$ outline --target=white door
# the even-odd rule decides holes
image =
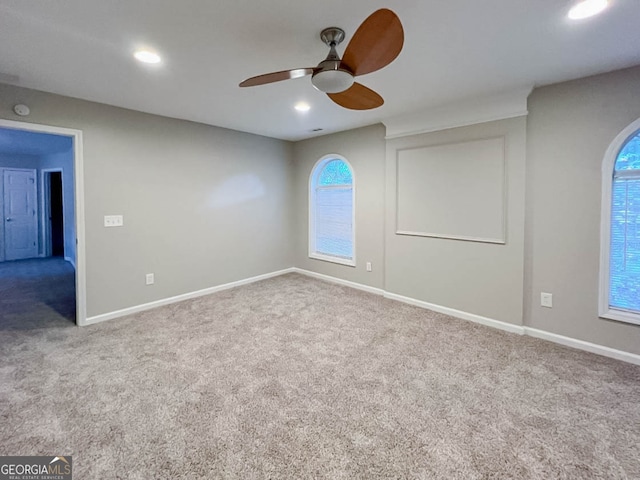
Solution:
[[[13,260],[37,257],[38,252],[37,245],[36,185],[35,178],[36,174],[35,170],[19,169],[5,169],[3,177],[4,188],[5,260]]]

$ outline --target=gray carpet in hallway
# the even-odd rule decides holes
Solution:
[[[63,327],[75,324],[75,272],[73,266],[60,257],[50,257],[15,261],[0,262],[0,330],[16,329],[20,330],[43,328]]]
[[[0,454],[23,455],[33,454],[72,455],[76,479],[326,478],[333,479],[416,478],[461,479],[640,479],[640,367],[530,338],[502,332],[368,294],[291,274],[89,327],[58,325],[53,328],[0,329]]]

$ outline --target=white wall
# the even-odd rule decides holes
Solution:
[[[190,122],[166,118],[6,85],[0,85],[0,118],[83,130],[86,244],[87,310],[90,317],[286,268],[293,264],[291,230],[291,143]],[[103,215],[124,214],[124,228],[103,227]],[[17,117],[11,110],[17,102],[29,105],[32,113],[29,117]],[[155,286],[145,286],[145,273],[155,273]]]

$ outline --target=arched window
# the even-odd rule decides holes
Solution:
[[[355,266],[355,254],[354,201],[355,195],[353,171],[346,159],[337,155],[328,155],[318,161],[311,172],[309,186],[309,257],[329,261],[346,265]]]
[[[603,165],[603,187],[602,236],[600,316],[632,323],[640,324],[640,119],[619,135],[609,149]]]

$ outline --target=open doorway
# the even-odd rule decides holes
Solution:
[[[63,171],[60,169],[45,169],[42,171],[43,211],[43,215],[42,219],[44,244],[43,249],[44,256],[65,257],[65,231],[64,227],[65,221],[64,210],[63,177]]]
[[[62,187],[62,172],[53,172],[48,175],[49,194],[48,211],[49,228],[50,234],[48,238],[48,242],[51,253],[51,256],[64,257],[64,231],[63,227],[64,221]]]
[[[85,289],[82,160],[82,137],[80,131],[62,128],[16,122],[0,119],[0,172],[2,179],[0,198],[0,212],[3,216],[0,226],[0,290],[11,290],[11,296],[0,296],[0,317],[6,328],[36,328],[44,325],[47,316],[52,321],[65,321],[83,325],[86,319]],[[23,321],[17,320],[22,315]]]

